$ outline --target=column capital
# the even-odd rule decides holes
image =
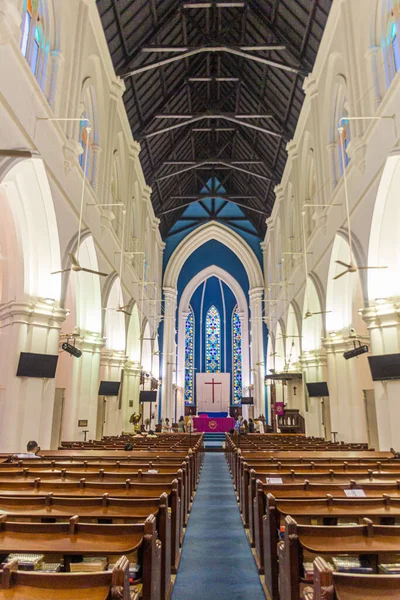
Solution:
[[[152,189],[150,186],[146,185],[145,185],[142,190],[142,200],[146,202],[151,200]]]
[[[297,144],[292,138],[286,145],[286,150],[289,158],[294,159],[298,157],[298,151],[297,153],[298,148]]]
[[[327,367],[327,360],[326,353],[324,349],[317,349],[319,350],[305,351],[299,356],[299,361],[303,369],[311,368],[316,367]]]
[[[137,361],[131,361],[128,359],[124,366],[124,370],[126,374],[130,375],[139,376],[141,372],[141,366],[139,362]]]
[[[141,149],[141,147],[139,143],[135,141],[134,141],[130,144],[129,149],[129,158],[135,161],[138,157],[140,153]]]
[[[373,329],[397,326],[400,326],[400,298],[381,298],[383,299],[378,299],[373,303],[370,302],[369,306],[361,310],[360,314],[366,323],[369,330]]]
[[[112,349],[102,348],[101,352],[101,356],[100,365],[103,366],[107,366],[123,368],[127,362],[128,358],[124,351],[119,351]]]
[[[306,77],[303,83],[303,90],[306,96],[312,98],[316,98],[318,94],[317,81],[315,77],[311,74],[310,75]]]
[[[91,147],[93,151],[94,154],[100,154],[102,150],[102,148],[97,144],[92,144]]]
[[[330,335],[322,340],[322,345],[326,350],[328,354],[337,354],[345,352],[354,348],[354,343],[359,341],[363,344],[369,343],[370,341],[368,336],[363,336],[351,337],[339,335],[334,336]]]
[[[178,293],[176,288],[167,287],[163,287],[163,293],[166,300],[170,300],[175,301],[177,297]]]
[[[101,333],[82,330],[78,329],[76,334],[73,335],[73,336],[78,347],[82,352],[88,352],[95,353],[100,351],[105,345],[106,339],[102,337]]]
[[[111,98],[117,101],[122,99],[122,97],[126,89],[125,83],[124,80],[117,76],[111,83],[110,94]]]
[[[272,233],[273,228],[274,230],[275,223],[275,219],[271,216],[267,218],[265,222],[266,222],[267,227],[270,233]]]
[[[264,289],[263,287],[256,287],[249,290],[249,295],[250,301],[262,300]]]
[[[276,197],[276,201],[279,202],[283,200],[284,194],[284,189],[282,185],[280,184],[279,184],[274,187],[274,192]]]
[[[33,326],[44,327],[54,329],[60,329],[62,323],[65,319],[68,313],[66,309],[60,308],[55,301],[49,304],[47,300],[52,299],[43,299],[35,302],[23,301],[12,301],[5,304],[0,307],[0,316],[1,328],[16,324],[35,325]]]

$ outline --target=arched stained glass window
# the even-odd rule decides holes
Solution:
[[[34,75],[42,86],[44,77],[47,59],[47,51],[44,36],[44,23],[42,2],[38,0],[24,0],[24,10],[22,26],[21,51],[24,56],[27,60]]]
[[[189,313],[186,319],[185,326],[185,371],[184,394],[185,404],[194,405],[194,316],[192,308],[189,306]]]
[[[206,350],[206,372],[213,373],[221,372],[221,324],[220,315],[216,307],[213,304],[209,309],[206,316],[206,342],[205,346]]]
[[[337,141],[338,147],[339,172],[341,177],[343,174],[343,167],[346,168],[349,163],[349,157],[347,153],[347,149],[350,141],[350,135],[349,122],[347,118],[347,111],[343,108],[343,113],[338,123],[338,137]],[[343,155],[342,150],[345,150]]]
[[[233,355],[232,359],[233,371],[233,404],[240,404],[242,399],[242,326],[239,314],[239,309],[237,305],[235,306],[232,316],[232,349]]]
[[[395,22],[392,23],[391,32],[391,46],[393,55],[393,59],[394,69],[396,73],[400,68],[400,53],[399,40],[397,34],[397,26]]]

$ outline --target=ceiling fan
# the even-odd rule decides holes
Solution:
[[[353,273],[358,271],[358,270],[381,269],[385,269],[389,267],[385,266],[357,266],[352,263],[348,264],[340,260],[336,260],[335,262],[340,265],[347,268],[342,272],[334,277],[333,278],[335,281],[348,273]]]
[[[78,272],[86,272],[102,276],[107,278],[108,274],[98,271],[86,268],[81,266],[79,260],[72,252],[68,254],[71,264],[72,265],[68,268],[53,272],[50,274],[56,274],[63,273],[71,271]]]
[[[87,155],[88,147],[86,144],[84,154],[84,162],[82,176],[82,183],[81,196],[80,211],[78,232],[77,247],[77,252],[76,257],[72,252],[68,254],[70,261],[71,265],[69,268],[63,269],[59,271],[53,272],[50,274],[57,274],[71,271],[78,272],[85,272],[90,273],[104,277],[108,277],[108,274],[98,271],[86,268],[81,266],[79,261],[79,257],[81,237],[83,216],[84,200],[87,166]],[[90,127],[86,127],[87,132],[88,136],[90,132]]]
[[[108,311],[112,310],[110,311],[120,312],[130,316],[133,313],[129,312],[130,305],[128,304],[121,306],[120,304],[116,307],[118,308],[104,308],[101,310]]]

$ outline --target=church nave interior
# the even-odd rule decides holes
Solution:
[[[0,600],[76,599],[81,600],[201,600],[205,599],[338,600],[400,597],[399,473],[400,445],[400,235],[399,186],[400,0],[0,0]]]

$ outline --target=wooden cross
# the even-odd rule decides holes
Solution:
[[[213,377],[211,382],[205,382],[206,385],[212,385],[212,403],[214,403],[214,386],[217,385],[222,385],[222,383],[220,382],[215,382],[214,378]]]

